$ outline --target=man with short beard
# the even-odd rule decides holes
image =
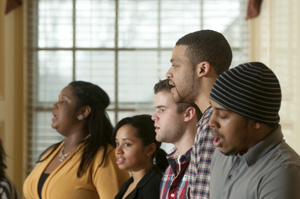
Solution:
[[[208,122],[212,113],[212,109],[209,103],[209,95],[213,85],[219,74],[228,69],[231,63],[232,57],[232,53],[231,48],[225,37],[221,33],[211,30],[203,30],[191,33],[184,36],[178,40],[173,50],[171,61],[172,66],[168,71],[166,75],[173,87],[171,91],[176,102],[194,102],[200,109],[203,115],[198,123],[198,127],[193,147],[192,146],[190,164],[187,170],[188,182],[188,189],[184,198],[199,199],[209,199],[210,167],[212,155],[214,151],[213,142],[214,138],[209,127]]]

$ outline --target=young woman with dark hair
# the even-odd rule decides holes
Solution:
[[[168,165],[165,151],[160,148],[161,143],[156,141],[155,136],[156,136],[154,124],[150,115],[139,115],[131,117],[127,117],[118,122],[114,131],[116,143],[116,148],[115,152],[118,166],[121,170],[129,170],[133,176],[129,180],[124,183],[121,188],[115,199],[154,199],[159,198],[159,187],[161,180],[162,174]]]
[[[81,198],[90,199],[103,199],[112,198],[118,191],[121,184],[130,177],[128,172],[121,171],[117,168],[116,161],[114,154],[114,143],[112,134],[113,128],[106,112],[106,109],[110,102],[107,93],[98,86],[88,82],[80,81],[74,81],[64,88],[59,95],[59,101],[53,104],[53,110],[52,127],[65,137],[63,141],[52,146],[45,150],[41,155],[36,167],[27,178],[24,184],[24,194],[27,199],[46,198],[54,199],[67,198],[77,199]]]

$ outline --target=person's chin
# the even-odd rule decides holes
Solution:
[[[122,164],[118,164],[118,168],[121,170],[130,170],[125,166],[127,165]]]
[[[54,129],[56,129],[56,125],[53,123],[52,122],[51,127]]]
[[[155,137],[158,142],[163,142],[163,140],[159,134],[157,133],[156,137]]]
[[[226,156],[234,155],[233,150],[226,149],[222,147],[218,147],[221,153]]]
[[[177,91],[173,93],[173,98],[176,103],[192,102],[194,101],[190,99],[189,100],[189,96],[184,96],[179,94],[177,90],[175,90]]]
[[[172,93],[174,101],[177,103],[179,103],[183,102],[182,98],[179,96],[177,92],[173,92],[175,93]]]

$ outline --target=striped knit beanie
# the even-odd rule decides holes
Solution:
[[[235,67],[224,72],[219,76],[214,84],[210,94],[210,98],[227,109],[231,111],[253,120],[268,124],[278,124],[280,119],[278,114],[281,103],[281,91],[279,81],[273,72],[265,65],[259,62],[250,62]]]

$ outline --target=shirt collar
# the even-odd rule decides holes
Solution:
[[[178,152],[178,150],[175,146],[167,156],[168,161],[169,160],[173,160],[179,158],[180,162],[181,161],[184,159],[188,159],[186,160],[190,161],[190,157],[191,149],[193,148],[191,148],[188,150],[187,150],[185,154],[181,155]]]
[[[200,126],[202,121],[206,119],[210,119],[208,118],[211,117],[213,109],[212,110],[212,106],[209,106],[204,112],[202,115],[202,116],[197,125],[198,128]]]
[[[169,163],[169,165],[172,169],[173,174],[176,176],[181,173],[185,171],[189,164],[190,160],[190,156],[191,150],[193,148],[191,148],[183,155],[178,154],[178,149],[177,151],[176,146],[172,151],[172,153],[167,156],[167,159]]]

